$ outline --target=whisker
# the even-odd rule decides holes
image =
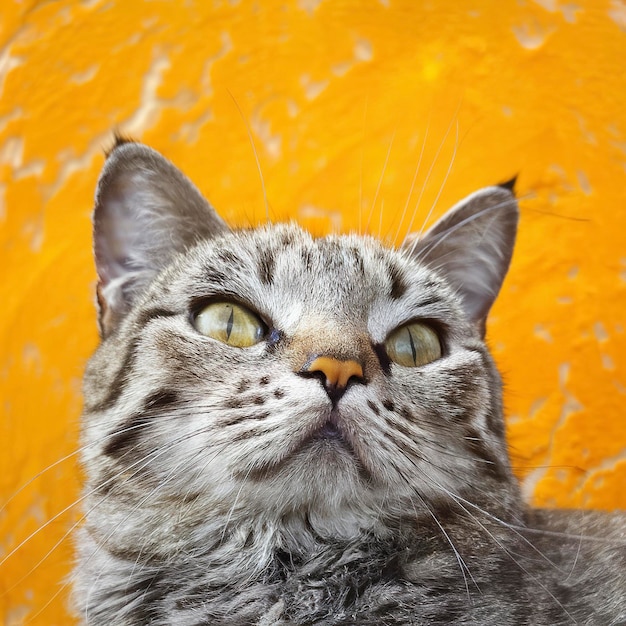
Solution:
[[[433,160],[427,172],[425,180],[421,187],[417,202],[411,219],[405,233],[403,241],[405,241],[412,230],[413,224],[418,212],[424,192],[430,181],[430,177],[439,158],[439,156],[446,142],[452,128],[457,119],[460,109],[462,100],[458,103],[457,108],[449,124],[442,140],[440,143]]]
[[[110,479],[99,485],[73,503],[72,506],[76,506],[99,489],[110,482],[114,482],[131,468],[142,463],[141,467],[137,468],[130,477],[133,477],[155,460],[167,453],[177,445],[185,442],[198,435],[209,432],[207,428],[203,427],[195,431],[168,443],[163,449],[155,450],[146,455],[136,463],[124,469]],[[106,494],[102,499],[85,512],[81,516],[39,562],[25,575],[5,592],[8,593],[24,581],[37,569],[42,565],[45,561],[83,522],[89,515],[105,501],[109,499],[111,494]],[[128,521],[135,511],[151,498],[165,484],[174,476],[177,468],[173,468],[164,482],[159,484],[144,497],[125,518],[120,521],[103,540],[96,550],[84,563],[88,563],[124,523]],[[78,574],[74,573],[68,579],[38,612],[31,616],[29,621],[33,620],[45,610],[67,587],[71,585]],[[211,460],[215,458],[227,444],[216,451]]]
[[[12,501],[16,498],[36,480],[59,465],[88,450],[93,447],[98,446],[110,439],[139,428],[144,428],[147,424],[136,424],[125,428],[108,433],[102,437],[97,439],[78,448],[39,471],[34,475],[25,483],[16,490],[4,503],[0,508],[0,515],[6,510]]]
[[[567,610],[554,594],[542,583],[538,577],[534,575],[516,559],[514,555],[509,551],[495,535],[484,526],[476,516],[472,515],[469,511],[459,500],[464,500],[442,487],[445,492],[459,504],[463,510],[467,512],[474,521],[489,535],[496,545],[502,549],[502,550],[522,572],[528,576],[552,598],[559,607],[570,619],[575,624],[577,623],[575,619]],[[542,557],[546,560],[559,571],[563,571],[559,568],[530,542],[527,543]],[[485,513],[480,507],[476,507],[480,512]],[[524,538],[518,534],[522,539]]]
[[[46,521],[45,523],[39,527],[4,556],[0,561],[0,567],[10,558],[32,539],[36,536],[50,524],[79,504],[104,486],[109,484],[115,482],[120,474],[111,477],[107,480],[86,493]],[[170,447],[184,440],[186,436],[174,440],[168,444]],[[144,460],[141,459],[125,469],[126,472],[139,464]],[[144,469],[145,465],[139,469]],[[140,426],[146,426],[146,423]]]
[[[223,543],[227,530],[229,524],[234,511],[238,503],[240,495],[251,472],[253,468],[251,465],[247,470],[244,479],[241,481],[241,485],[237,492],[232,505],[229,510],[227,516],[222,532],[220,539],[220,543]]]
[[[458,222],[446,230],[440,233],[431,241],[420,250],[416,258],[418,260],[428,252],[445,241],[451,235],[468,224],[486,214],[500,209],[514,200],[510,199],[482,209]],[[408,251],[410,257],[414,254],[416,246],[421,243],[417,236]],[[523,196],[515,199],[522,201],[526,198]]]
[[[254,155],[261,184],[265,208],[265,217],[267,223],[271,223],[269,206],[265,183],[265,182],[257,150],[248,121],[244,115],[242,110],[232,92],[226,87],[226,90],[233,101],[244,123]]]
[[[410,203],[422,161],[429,132],[432,115],[432,107],[429,111],[429,115],[417,164],[415,168],[412,180],[405,204],[403,208],[397,228],[393,238],[393,246],[396,247],[396,243]]]
[[[576,621],[554,594],[534,575],[516,559],[514,555],[510,552],[494,534],[481,523],[479,519],[470,512],[464,504],[467,504],[497,522],[508,528],[514,529],[514,527],[458,495],[453,493],[442,485],[432,479],[430,476],[422,474],[422,477],[434,486],[441,492],[446,494],[460,506],[491,538],[494,542],[512,561],[523,572],[536,582],[557,604],[562,611],[576,624]],[[560,568],[519,532],[514,531],[516,535],[520,538],[540,556],[559,571],[565,571]],[[418,471],[419,469],[415,462],[409,457],[404,454],[404,458],[408,460]],[[445,532],[429,507],[426,507],[428,511],[434,518],[443,532]],[[450,541],[449,541],[457,557],[457,551]],[[402,472],[398,471],[398,474],[406,481]],[[424,499],[418,494],[422,500]]]
[[[365,232],[369,232],[370,224],[373,212],[377,202],[378,197],[386,171],[388,163],[394,142],[395,141],[396,131],[394,131],[390,142],[388,148],[382,170],[380,175],[372,204],[369,213],[365,229]]]
[[[110,433],[104,437],[84,445],[80,447],[49,465],[38,472],[34,475],[11,495],[0,508],[0,515],[4,512],[13,500],[17,497],[35,481],[42,476],[62,463],[71,459],[92,447],[100,444],[107,439],[114,437],[120,432],[125,432],[144,425],[136,425],[128,428],[122,431],[117,431],[113,433]]]
[[[427,501],[416,490],[415,493],[444,536],[446,540],[451,547],[459,565],[460,570],[462,574],[468,600],[471,601],[471,597],[466,572],[469,576],[477,590],[481,593],[482,592],[477,582],[473,576],[468,566],[456,547],[450,536],[435,514],[428,505]],[[405,482],[409,483],[405,478]],[[414,507],[415,512],[417,512]]]
[[[451,492],[442,485],[435,481],[429,476],[419,473],[439,489],[447,494],[452,498],[457,499],[475,508],[480,512],[488,516],[498,523],[512,530],[516,528],[500,519],[467,500]],[[526,543],[530,547],[534,550],[552,566],[557,568],[556,564],[534,546],[531,542],[520,533],[516,531],[516,535]],[[413,459],[404,454],[403,457],[413,465],[415,469],[419,471],[419,468]],[[439,467],[433,463],[431,459],[428,459],[429,465],[436,467],[444,473],[446,468]],[[476,487],[473,487],[484,496],[490,496],[490,494]],[[403,438],[405,442],[415,443],[401,433],[397,433]],[[428,444],[428,440],[420,440],[420,445]],[[415,451],[415,457],[421,460],[419,453]],[[518,527],[520,528],[526,530],[526,527]],[[473,459],[476,461],[485,459]],[[565,570],[556,569],[565,572]]]
[[[442,183],[441,184],[437,194],[425,218],[419,231],[418,238],[422,236],[424,230],[438,202],[452,170],[456,157],[459,141],[459,124],[457,118],[456,123],[456,131],[454,148],[452,156],[447,170]]]
[[[358,228],[358,234],[362,236],[362,223],[363,201],[363,170],[364,150],[367,127],[367,117],[369,101],[369,96],[365,102],[363,121],[362,143],[361,147],[360,158],[359,181]]]

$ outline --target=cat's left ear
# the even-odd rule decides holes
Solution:
[[[486,317],[500,289],[510,263],[515,242],[519,213],[517,202],[512,191],[512,182],[501,186],[487,187],[472,194],[453,207],[421,237],[417,235],[409,235],[401,248],[410,251],[413,257],[444,276],[460,297],[465,311],[470,321],[476,325],[484,337]]]
[[[117,326],[138,296],[175,255],[184,251],[203,239],[209,239],[228,231],[228,227],[187,177],[170,162],[158,153],[144,145],[118,139],[116,146],[109,154],[98,182],[93,220],[94,249],[98,281],[97,289],[100,332],[103,337],[108,336]]]

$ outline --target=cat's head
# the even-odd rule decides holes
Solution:
[[[94,229],[102,344],[88,366],[85,380],[84,461],[90,493],[99,500],[97,509],[137,527],[174,532],[174,519],[191,528],[245,524],[254,519],[268,525],[291,516],[307,518],[319,532],[346,534],[381,519],[420,514],[469,499],[502,504],[513,483],[504,440],[500,380],[483,341],[485,318],[499,290],[511,258],[519,214],[509,187],[487,187],[463,200],[422,236],[411,235],[397,251],[369,237],[351,235],[315,239],[295,225],[267,225],[256,229],[231,231],[181,171],[154,151],[137,143],[119,143],[108,157],[97,188]]]

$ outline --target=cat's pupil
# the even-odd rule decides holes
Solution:
[[[231,307],[226,329],[226,336],[227,340],[231,338],[230,337],[232,330],[234,318],[234,311]]]
[[[416,354],[416,350],[414,342],[413,337],[409,329],[406,330],[410,343],[412,358],[414,363],[417,363]]]

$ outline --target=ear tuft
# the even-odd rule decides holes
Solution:
[[[104,337],[111,333],[129,309],[136,297],[171,260],[176,254],[184,251],[202,239],[213,238],[229,229],[193,184],[170,162],[153,150],[141,144],[128,141],[118,136],[115,146],[108,156],[97,186],[93,223],[94,248],[98,280],[98,294],[101,333]]]
[[[469,196],[450,210],[419,240],[417,235],[409,236],[403,245],[419,262],[427,265],[445,277],[450,285],[458,293],[463,307],[470,321],[475,324],[484,336],[487,315],[499,291],[510,264],[516,235],[519,213],[517,203],[511,190],[506,186],[497,186],[483,189]]]
[[[508,180],[500,183],[497,186],[501,188],[509,191],[514,194],[515,194],[515,186],[517,182],[518,175],[517,174]]]
[[[129,137],[125,136],[120,132],[116,130],[114,133],[114,143],[111,149],[105,150],[105,155],[108,159],[111,156],[115,149],[125,144],[130,143],[136,143],[135,140]]]

